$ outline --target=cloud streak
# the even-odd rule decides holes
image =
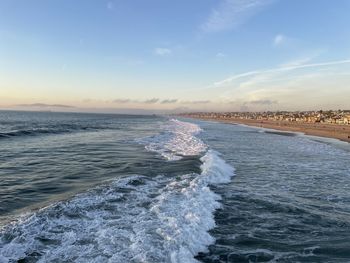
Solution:
[[[135,100],[127,98],[120,98],[113,100],[112,103],[121,104],[167,104],[207,104],[212,102],[209,100],[196,100],[184,101],[177,99],[164,99],[154,98],[143,100]]]
[[[167,99],[163,100],[159,103],[164,104],[172,104],[177,102],[179,100],[175,99]]]
[[[271,0],[223,0],[218,7],[212,10],[206,22],[201,25],[202,31],[207,32],[217,32],[236,28],[245,22],[260,11],[266,6],[275,1]]]
[[[120,98],[113,100],[112,103],[123,104],[158,104],[156,103],[165,104],[170,104],[175,103],[179,100],[175,99],[164,99],[162,100],[158,98],[152,98],[144,100],[137,100],[126,98]]]
[[[207,104],[212,102],[209,100],[192,100],[190,101],[183,101],[180,103],[187,104]]]
[[[265,99],[262,99],[258,100],[248,101],[247,103],[255,105],[269,105],[278,104],[278,101],[277,100]]]
[[[300,64],[296,63],[295,65],[291,65],[283,66],[275,68],[264,70],[259,70],[251,71],[235,75],[221,81],[215,82],[213,87],[217,87],[224,86],[236,80],[248,77],[265,74],[269,73],[284,72],[300,69],[310,68],[314,68],[328,66],[346,64],[350,63],[350,59],[345,59],[347,60],[343,60],[324,62],[318,63]]]
[[[117,99],[113,100],[113,103],[123,104],[133,102],[129,99]]]
[[[145,100],[140,103],[150,104],[154,104],[158,102],[160,100],[157,98],[153,98],[151,99]]]
[[[38,103],[35,103],[31,104],[20,104],[15,106],[21,107],[38,108],[75,108],[74,106],[59,104],[52,104]]]

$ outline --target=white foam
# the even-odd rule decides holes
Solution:
[[[203,161],[202,172],[200,175],[195,174],[185,175],[175,181],[171,181],[160,191],[160,195],[155,198],[156,202],[151,204],[150,211],[156,215],[157,220],[157,224],[152,223],[151,229],[161,237],[161,241],[144,239],[145,233],[141,230],[151,228],[141,225],[134,243],[133,248],[138,256],[136,258],[138,262],[150,262],[142,251],[152,251],[156,248],[158,255],[161,259],[159,262],[170,262],[174,263],[191,262],[197,262],[193,257],[200,252],[205,252],[208,246],[216,240],[207,231],[215,227],[214,212],[220,205],[220,196],[210,190],[209,185],[228,182],[234,173],[233,168],[220,158],[218,153],[210,150],[206,154],[201,160]]]
[[[197,262],[194,257],[200,252],[205,252],[208,246],[216,240],[207,231],[215,227],[214,212],[220,205],[220,196],[211,191],[210,185],[230,182],[230,178],[234,173],[233,168],[224,161],[217,152],[210,150],[202,157],[201,174],[192,173],[177,177],[159,176],[152,178],[140,176],[133,176],[113,181],[108,184],[79,195],[69,201],[56,204],[46,208],[26,219],[14,225],[10,225],[0,232],[0,262],[11,262],[41,254],[35,259],[39,262],[154,262],[189,263]],[[192,137],[193,132],[186,132],[187,128],[198,131],[198,126],[193,126],[176,121],[171,121],[182,127],[177,130],[175,137],[182,130],[185,136],[180,138]]]
[[[109,186],[105,186],[77,196],[68,202],[61,202],[40,211],[22,222],[3,230],[0,241],[0,253],[3,262],[17,261],[35,252],[42,254],[38,262],[65,262],[69,261],[80,262],[130,262],[131,257],[129,247],[132,243],[131,240],[134,234],[133,227],[139,223],[141,214],[147,213],[147,208],[142,205],[151,200],[149,195],[156,192],[159,184],[162,180],[158,178],[158,182],[137,176],[114,181]],[[138,182],[136,186],[132,184]]]
[[[155,136],[150,137],[142,139],[140,142],[146,145],[145,148],[150,151],[156,152],[160,154],[165,158],[170,161],[180,160],[184,156],[193,156],[198,155],[205,151],[207,147],[199,138],[195,137],[202,130],[199,126],[195,124],[187,122],[183,122],[175,119],[170,119],[167,124],[163,126],[163,132]]]

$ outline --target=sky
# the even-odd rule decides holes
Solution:
[[[122,111],[161,111],[166,112],[189,111],[251,111],[286,110],[350,109],[350,0],[212,0],[110,0],[0,0],[0,108],[20,107],[55,108],[63,110]]]

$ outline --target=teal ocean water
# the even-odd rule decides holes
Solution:
[[[15,112],[1,111],[0,119],[0,262],[350,262],[350,166],[350,146],[297,135],[268,132],[243,126],[157,116],[145,116],[34,112]]]

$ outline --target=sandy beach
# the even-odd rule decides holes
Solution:
[[[283,131],[300,132],[309,135],[338,139],[350,143],[350,125],[343,125],[323,123],[305,123],[293,122],[281,121],[259,120],[237,119],[229,118],[231,119],[215,118],[201,118],[199,119],[218,121],[227,123],[238,124],[242,124],[250,126],[266,128],[279,130]]]

